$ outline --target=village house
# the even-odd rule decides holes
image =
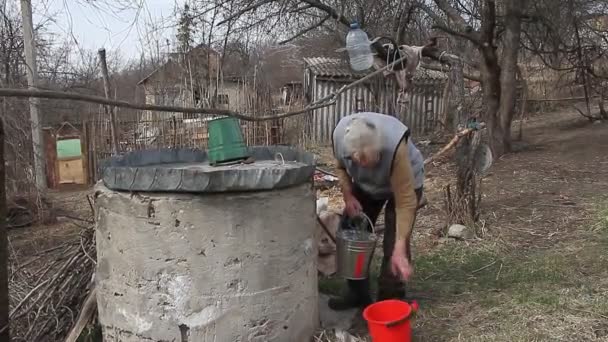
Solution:
[[[251,84],[236,76],[223,76],[220,64],[220,54],[215,50],[204,45],[200,45],[185,53],[172,53],[166,63],[141,80],[138,84],[144,88],[146,104],[186,107],[208,107],[238,111],[245,111],[252,95]],[[164,114],[148,111],[142,114],[141,121],[156,121],[167,116]],[[196,114],[175,113],[175,119],[198,119]]]

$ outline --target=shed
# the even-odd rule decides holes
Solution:
[[[329,143],[334,127],[341,118],[351,113],[363,111],[373,111],[393,115],[399,118],[417,134],[425,133],[434,129],[439,119],[442,108],[442,98],[444,85],[448,78],[444,73],[419,68],[414,78],[414,86],[404,103],[398,103],[398,86],[392,77],[378,76],[367,82],[346,91],[339,96],[335,106],[326,107],[313,111],[309,124],[310,134],[316,143]],[[338,90],[345,85],[363,77],[367,73],[359,73],[352,70],[347,60],[335,58],[314,57],[304,59],[305,64],[303,89],[306,105],[314,102]]]

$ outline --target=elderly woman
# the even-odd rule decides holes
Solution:
[[[424,177],[423,157],[409,137],[409,129],[395,117],[378,113],[364,112],[350,115],[340,120],[333,133],[333,146],[345,207],[344,214],[353,217],[363,212],[375,223],[385,204],[385,227],[383,245],[383,256],[380,275],[378,281],[378,300],[405,297],[405,288],[403,281],[408,280],[413,271],[410,242],[418,204],[421,200]],[[364,307],[372,302],[369,290],[369,279],[363,280],[348,280],[348,291],[344,297],[330,299],[329,306],[335,310],[343,310],[356,307]]]

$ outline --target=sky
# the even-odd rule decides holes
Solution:
[[[109,4],[96,6],[88,4],[104,2],[99,0],[33,0],[34,12],[34,23],[39,23],[52,17],[54,22],[45,25],[49,31],[62,37],[66,37],[77,43],[81,49],[96,51],[102,47],[109,51],[118,51],[123,58],[136,58],[142,49],[142,42],[151,41],[144,35],[151,30],[149,23],[154,22],[161,28],[154,31],[156,38],[170,38],[174,35],[175,9],[176,5],[180,7],[184,0],[104,0]],[[130,5],[121,7],[120,2]]]

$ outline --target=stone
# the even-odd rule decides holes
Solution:
[[[315,234],[317,240],[318,250],[318,254],[317,267],[319,272],[325,276],[329,276],[336,273],[337,269],[336,258],[336,246],[332,239],[317,221],[317,230]],[[337,232],[340,220],[340,215],[334,212],[326,211],[319,214],[319,220],[325,225],[332,237],[335,237]]]
[[[320,197],[322,198],[318,198],[316,202],[316,209],[317,215],[319,215],[324,212],[328,210],[329,197]]]
[[[476,236],[475,235],[473,231],[467,227],[463,225],[458,224],[454,224],[449,227],[447,236],[450,238],[467,240],[472,239]]]
[[[335,329],[338,330],[346,330],[350,329],[358,313],[359,309],[353,309],[341,311],[335,311],[329,308],[328,304],[329,296],[325,294],[319,294],[319,313],[321,324],[321,328],[325,330]]]

